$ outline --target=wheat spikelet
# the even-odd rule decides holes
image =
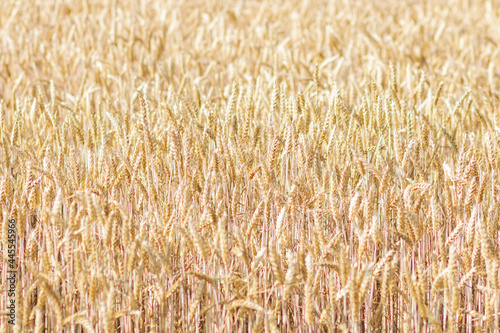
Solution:
[[[449,235],[445,244],[445,247],[448,248],[452,242],[456,241],[455,240],[458,236],[465,224],[465,223],[466,222],[462,221],[457,224],[457,225],[450,235]]]
[[[473,204],[474,197],[475,197],[478,191],[477,186],[478,188],[478,177],[473,177],[471,181],[470,182],[469,190],[465,199],[464,204],[465,208],[468,210],[471,205]]]
[[[8,184],[7,177],[5,176],[1,178],[0,185],[0,203],[4,203],[7,199],[8,193]]]
[[[247,300],[236,300],[230,303],[230,309],[238,308],[241,307],[246,308],[260,312],[265,312],[265,309],[257,304],[251,301]]]
[[[172,295],[176,292],[176,291],[181,285],[183,281],[183,278],[178,278],[170,287],[165,293],[163,296],[163,300],[165,301]]]
[[[227,224],[227,216],[225,215],[220,219],[219,220],[219,224],[218,229],[219,227],[219,233],[220,249],[224,263],[227,267],[229,263],[229,248],[227,230],[226,232]]]
[[[295,282],[296,275],[298,266],[297,260],[298,259],[294,258],[292,258],[288,265],[288,269],[286,273],[285,280],[285,286],[286,286],[284,294],[284,298],[286,299],[290,292],[291,287]]]
[[[21,121],[23,112],[20,100],[18,99],[17,98],[15,105],[16,105],[16,109],[14,125],[13,127],[11,139],[11,144],[16,145],[21,128]]]
[[[114,331],[115,317],[115,288],[112,286],[108,292],[108,296],[105,310],[106,312],[105,324],[105,328],[106,332],[110,332]]]
[[[56,294],[52,288],[46,281],[42,282],[41,287],[44,291],[50,298],[54,306],[55,318],[56,326],[57,328],[61,328],[63,323],[63,312],[60,297]]]
[[[351,221],[354,221],[360,207],[362,198],[360,192],[357,192],[352,198],[350,203],[348,216]]]
[[[235,232],[237,247],[238,245],[239,252],[246,266],[246,267],[250,268],[250,260],[245,243],[243,235],[240,228],[236,228]]]
[[[271,113],[274,114],[278,113],[279,111],[280,97],[280,88],[277,80],[276,77],[273,81],[272,87],[271,102]]]
[[[274,276],[279,285],[283,285],[284,283],[284,276],[279,263],[279,258],[276,249],[275,245],[274,244],[269,246],[269,258]]]
[[[230,120],[231,121],[233,116],[236,109],[237,100],[239,91],[239,87],[237,82],[233,80],[233,83],[230,96],[227,104],[226,111],[225,123],[224,127],[228,127],[227,126]]]
[[[255,210],[248,224],[248,226],[246,232],[247,237],[249,237],[256,225],[258,224],[259,220],[259,215],[260,215],[262,211],[262,207],[263,207],[265,202],[263,201],[261,201]]]
[[[351,271],[350,277],[350,281],[351,285],[348,291],[350,306],[351,314],[353,317],[353,323],[356,327],[359,323],[360,300],[359,296],[360,282],[360,276],[359,267]]]

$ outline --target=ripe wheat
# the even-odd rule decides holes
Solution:
[[[0,15],[0,195],[2,282],[8,275],[9,220],[15,219],[17,238],[16,326],[9,326],[7,283],[2,284],[0,324],[4,331],[127,332],[184,332],[443,331],[456,332],[495,331],[500,329],[500,153],[500,121],[497,20],[500,10],[490,1],[379,2],[335,1],[178,1],[30,1],[5,0]]]

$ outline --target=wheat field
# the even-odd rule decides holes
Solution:
[[[1,273],[0,322],[2,332],[495,332],[500,330],[500,154],[499,64],[500,12],[494,1],[305,1],[99,0],[23,1],[3,0],[0,15],[0,198]]]

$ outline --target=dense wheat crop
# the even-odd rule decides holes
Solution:
[[[500,13],[493,1],[451,1],[173,1],[151,0],[23,1],[3,0],[0,13],[0,182],[1,326],[4,331],[31,332],[371,332],[470,332],[500,330],[499,220],[500,206],[500,67]]]

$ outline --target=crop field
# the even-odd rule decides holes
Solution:
[[[36,0],[26,1],[2,0],[0,14],[0,319],[1,332],[500,332],[500,9],[494,1],[441,0],[430,1],[138,0]]]

